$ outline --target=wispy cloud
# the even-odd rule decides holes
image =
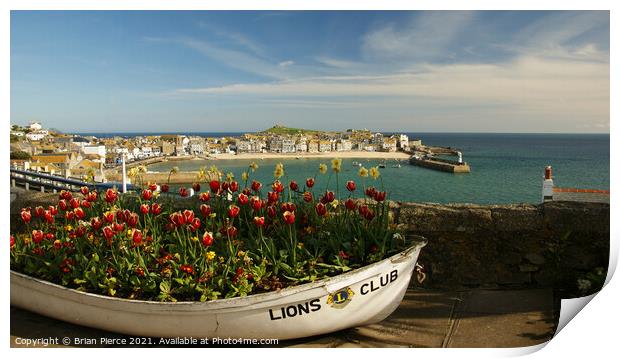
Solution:
[[[445,56],[449,54],[447,50],[472,22],[475,16],[474,12],[452,11],[437,11],[417,14],[412,16],[409,22],[402,26],[392,23],[369,32],[363,37],[362,50],[365,56],[370,59],[389,59],[393,60],[404,59],[433,59],[439,56]]]
[[[390,23],[373,29],[361,36],[361,59],[344,59],[325,54],[312,57],[317,66],[299,66],[292,60],[271,63],[253,56],[216,48],[203,42],[185,40],[184,44],[238,68],[265,75],[270,79],[262,82],[191,88],[179,88],[173,91],[173,95],[195,95],[235,97],[242,100],[251,98],[274,105],[301,108],[317,108],[321,106],[332,108],[369,105],[385,108],[406,108],[433,107],[437,113],[456,106],[467,111],[463,116],[489,116],[489,107],[497,118],[526,118],[523,122],[534,126],[537,120],[548,119],[558,123],[563,119],[589,120],[595,128],[609,126],[609,52],[599,43],[590,39],[589,35],[605,17],[605,13],[563,13],[546,16],[518,31],[505,45],[489,44],[493,51],[501,51],[506,55],[494,61],[475,61],[476,56],[463,58],[454,52],[473,53],[491,51],[474,42],[454,44],[463,40],[463,33],[478,31],[470,29],[476,19],[476,13],[450,12],[430,12],[417,15],[404,24]]]
[[[283,61],[278,64],[278,66],[282,67],[286,67],[291,66],[295,64],[295,62],[291,60],[286,60],[288,61]]]

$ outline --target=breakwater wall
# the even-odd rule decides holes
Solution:
[[[427,168],[446,172],[455,173],[468,173],[471,171],[470,166],[466,163],[458,164],[458,163],[440,159],[439,158],[429,159],[417,159],[412,157],[409,161],[411,165],[413,165]]]
[[[457,204],[449,205],[414,203],[393,204],[394,220],[405,227],[409,233],[425,236],[429,242],[420,254],[419,262],[424,265],[427,276],[424,286],[437,288],[480,287],[492,288],[513,287],[552,287],[570,297],[577,292],[578,280],[588,280],[591,285],[588,292],[596,292],[603,283],[608,265],[610,238],[610,205],[605,203],[549,202],[542,204],[487,205]],[[31,192],[19,192],[11,205],[11,231],[20,230],[19,214],[21,207],[56,204],[57,194]]]

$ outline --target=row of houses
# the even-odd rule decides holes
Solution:
[[[410,142],[408,136],[403,134],[385,137],[380,133],[375,133],[374,135],[358,136],[349,135],[348,137],[338,136],[333,136],[336,138],[323,137],[319,136],[309,137],[304,135],[286,136],[282,135],[264,136],[254,136],[246,135],[236,140],[235,145],[235,149],[237,153],[263,153],[267,152],[276,153],[291,153],[308,152],[312,153],[325,152],[340,152],[356,150],[361,151],[377,151],[394,152],[398,150],[405,150],[409,149]],[[419,140],[413,144],[422,145]]]

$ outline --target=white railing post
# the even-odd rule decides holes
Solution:
[[[122,157],[122,193],[126,193],[127,191],[127,187],[126,168],[125,155],[123,152]]]

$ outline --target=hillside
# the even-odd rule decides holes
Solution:
[[[296,128],[292,128],[279,125],[276,125],[271,128],[268,129],[258,133],[263,134],[275,134],[282,135],[303,134],[315,134],[320,132],[321,131]]]

